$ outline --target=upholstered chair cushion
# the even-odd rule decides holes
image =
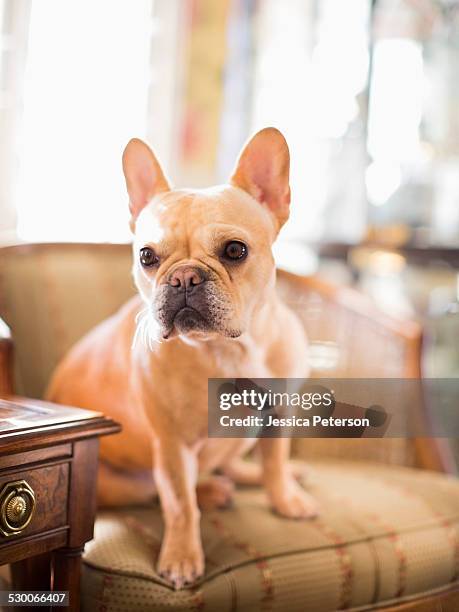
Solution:
[[[413,599],[448,588],[457,581],[459,568],[459,485],[456,480],[437,474],[404,468],[347,462],[321,462],[314,465],[307,487],[322,503],[321,517],[310,521],[292,521],[275,516],[268,508],[264,494],[260,489],[242,489],[237,492],[234,508],[203,513],[202,528],[207,567],[205,576],[196,587],[175,592],[156,574],[155,565],[161,541],[162,524],[159,506],[145,509],[128,508],[115,512],[101,512],[97,521],[95,539],[87,545],[84,560],[83,583],[83,611],[101,610],[122,612],[156,610],[252,611],[257,610],[326,612],[340,609],[363,610],[380,603],[389,604]]]

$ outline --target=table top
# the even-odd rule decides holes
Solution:
[[[64,441],[90,436],[110,434],[120,431],[119,425],[99,412],[51,403],[45,401],[17,396],[0,397],[0,452],[14,452],[19,443],[29,442],[33,446],[41,445],[45,443]]]
[[[52,425],[101,417],[102,413],[61,405],[34,399],[22,398],[18,396],[13,396],[7,399],[0,399],[0,435],[6,432],[18,431],[35,427],[42,427],[46,425]]]

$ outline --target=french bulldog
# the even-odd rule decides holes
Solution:
[[[122,434],[102,439],[98,491],[100,506],[147,503],[158,493],[166,526],[156,570],[177,589],[195,582],[204,573],[204,557],[200,534],[200,509],[223,507],[230,502],[234,483],[263,484],[274,512],[295,519],[313,517],[317,512],[317,503],[298,483],[289,463],[289,439],[281,438],[247,439],[208,439],[207,388],[208,378],[282,378],[307,376],[307,343],[302,324],[276,293],[276,272],[271,248],[290,211],[289,152],[286,140],[276,128],[266,128],[257,133],[244,147],[228,184],[202,190],[172,189],[153,151],[139,139],[130,140],[123,153],[123,168],[130,202],[131,226],[133,233],[133,274],[139,294],[77,343],[56,369],[47,396],[51,401],[102,411],[123,425]],[[259,464],[241,459],[257,442],[259,449]]]

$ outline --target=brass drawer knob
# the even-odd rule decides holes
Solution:
[[[8,483],[4,486],[0,494],[0,533],[5,537],[21,533],[29,524],[32,519],[35,509],[36,504],[34,491],[25,480],[22,480]]]

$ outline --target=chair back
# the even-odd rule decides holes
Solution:
[[[0,315],[11,329],[15,347],[15,393],[32,397],[42,397],[51,374],[58,362],[74,343],[99,322],[112,314],[135,293],[131,273],[131,245],[62,243],[21,245],[0,248]],[[284,298],[299,315],[305,326],[311,347],[311,376],[332,378],[415,377],[420,375],[421,345],[421,327],[413,321],[398,321],[380,312],[369,299],[353,289],[336,286],[314,277],[304,278],[279,270],[278,285]],[[415,444],[400,439],[382,440],[305,439],[293,441],[296,454],[303,457],[338,457],[381,461],[409,465],[415,464],[419,457]]]
[[[15,347],[15,391],[20,394],[38,398],[42,396],[51,374],[58,362],[74,343],[98,323],[115,312],[135,291],[131,273],[131,246],[126,244],[33,244],[0,248],[0,315],[11,329]]]

